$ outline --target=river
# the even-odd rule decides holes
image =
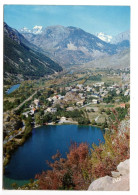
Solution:
[[[55,154],[56,154],[57,150],[61,153],[63,158],[66,157],[66,154],[69,150],[69,148],[72,142],[76,142],[79,143],[83,142],[88,143],[91,147],[94,142],[97,146],[99,143],[98,139],[100,139],[103,143],[104,141],[104,131],[97,127],[88,126],[68,125],[47,125],[49,126],[44,126],[36,128],[33,129],[32,134],[26,141],[26,142],[15,151],[12,156],[9,164],[5,167],[4,184],[4,188],[10,188],[11,183],[15,182],[20,185],[25,183],[28,180],[35,177],[36,174],[42,172],[42,170],[46,170],[49,169],[48,165],[46,164],[46,160],[51,161],[52,161],[51,156]]]

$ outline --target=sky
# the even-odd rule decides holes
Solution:
[[[94,34],[101,32],[108,34],[113,36],[130,29],[130,7],[128,6],[74,6],[56,6],[40,5],[42,6],[36,5],[5,5],[4,8],[4,20],[9,26],[18,30],[24,27],[31,29],[36,25],[45,27],[49,26],[58,25],[62,25],[66,27],[69,26],[79,27],[87,32]]]

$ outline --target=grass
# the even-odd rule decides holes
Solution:
[[[114,105],[105,105],[105,107],[110,107],[108,108],[113,107],[114,107]]]
[[[113,76],[111,77],[107,76],[103,76],[102,78],[102,82],[109,83],[107,84],[114,83],[121,84],[121,77],[119,76]]]

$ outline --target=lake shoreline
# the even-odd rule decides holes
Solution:
[[[14,85],[12,85],[8,90],[7,88],[6,92],[8,95],[13,92],[19,88],[21,84],[19,83]]]
[[[8,166],[10,169],[11,163],[12,165],[15,160],[14,167],[16,167],[16,162],[18,162],[17,166],[17,170],[19,168],[20,160],[16,159],[19,155],[21,155],[19,159],[24,157],[22,156],[25,156],[20,153],[23,149],[21,148],[25,148],[27,149],[27,153],[25,151],[25,155],[28,154],[32,156],[33,156],[33,154],[29,152],[29,147],[33,148],[33,151],[37,150],[36,151],[36,155],[37,154],[41,156],[37,157],[36,161],[40,158],[41,160],[42,156],[46,156],[44,158],[44,159],[49,160],[49,157],[51,160],[51,156],[55,154],[57,150],[61,151],[62,155],[67,152],[68,152],[68,146],[73,142],[80,143],[85,142],[91,145],[93,143],[99,143],[98,141],[94,142],[92,140],[102,139],[103,142],[104,138],[104,134],[102,130],[102,129],[88,125],[83,126],[85,125],[67,124],[62,124],[58,125],[48,125],[40,126],[37,132],[36,130],[35,132],[36,128],[34,128],[32,134],[33,138],[25,140],[28,141],[22,146],[21,147],[19,151],[18,149],[15,155],[14,153],[14,157],[13,159],[11,158],[10,162],[6,168],[6,170],[4,176],[7,177],[7,171],[10,172],[7,169]],[[43,151],[43,148],[48,148],[44,151],[45,155],[42,153],[44,155],[39,154],[37,151],[38,148],[41,148]],[[55,146],[55,142],[57,143],[59,147]],[[41,172],[36,169],[36,173]],[[29,156],[28,158],[26,155],[26,158],[33,159]],[[16,171],[19,172],[22,176],[22,172],[21,174],[20,171]],[[31,140],[33,140],[33,143],[31,143]],[[39,143],[38,140],[42,140]],[[12,172],[15,170],[9,170]],[[25,180],[27,179],[23,178],[21,179]],[[49,151],[52,149],[53,152]],[[51,145],[50,145],[52,142],[52,148]],[[41,143],[42,144],[44,145],[42,147]],[[14,174],[16,175],[17,174],[18,176],[18,173]],[[53,151],[53,147],[55,148]],[[49,154],[47,157],[47,153]],[[14,176],[15,180],[16,176]],[[30,178],[34,178],[32,177],[30,176]],[[20,180],[21,178],[17,179]],[[61,146],[64,145],[64,147]],[[45,168],[42,169],[45,170]],[[37,147],[35,146],[38,145]],[[26,164],[28,163],[23,163]]]

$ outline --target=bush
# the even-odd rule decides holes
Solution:
[[[89,149],[88,145],[83,143],[79,145],[75,144],[71,145],[69,152],[67,155],[67,159],[63,159],[59,153],[53,157],[54,162],[49,164],[52,170],[44,171],[40,174],[35,176],[38,180],[38,189],[50,189],[54,190],[61,189],[71,190],[69,189],[80,190],[87,190],[92,180],[108,175],[111,176],[111,171],[116,170],[116,166],[122,161],[126,160],[130,157],[129,142],[129,132],[125,133],[120,137],[118,135],[116,130],[112,135],[107,133],[105,135],[105,145],[99,141],[99,146],[94,145]]]
[[[97,124],[95,120],[92,120],[91,124],[94,125],[96,125]]]
[[[79,118],[78,120],[78,124],[81,125],[86,125],[90,124],[90,122],[88,118]]]

